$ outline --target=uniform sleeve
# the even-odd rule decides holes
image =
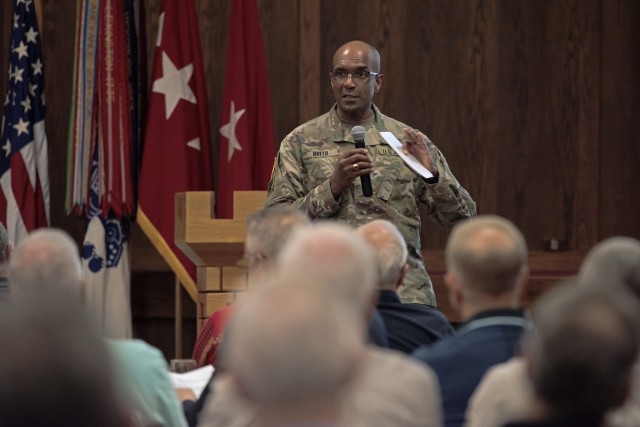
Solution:
[[[432,155],[435,159],[435,163],[438,169],[439,175],[438,183],[429,184],[420,179],[419,184],[422,188],[416,193],[420,195],[420,201],[428,206],[428,215],[444,228],[449,229],[459,221],[476,216],[476,204],[470,195],[459,183],[451,171],[443,154],[434,145]]]
[[[340,208],[340,203],[344,201],[344,195],[337,202],[330,189],[329,180],[331,174],[327,174],[325,179],[318,185],[312,188],[307,188],[306,170],[304,164],[300,147],[304,144],[304,139],[293,132],[283,140],[276,158],[269,186],[265,207],[277,205],[291,205],[306,212],[307,216],[312,219],[319,218],[326,218],[336,213]]]

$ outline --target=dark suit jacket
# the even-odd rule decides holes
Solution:
[[[455,331],[448,320],[441,311],[433,307],[417,303],[402,303],[396,292],[388,290],[380,290],[377,307],[384,321],[389,343],[389,348],[409,354],[422,345],[430,344],[447,336],[454,335]]]
[[[389,348],[389,342],[387,336],[387,331],[385,327],[384,321],[381,315],[378,310],[374,309],[372,313],[370,322],[368,330],[368,342],[382,348]]]
[[[430,346],[422,346],[411,355],[431,366],[437,374],[442,394],[443,412],[446,427],[458,427],[463,424],[468,401],[487,369],[499,363],[505,362],[515,354],[522,334],[530,325],[521,310],[504,309],[487,311],[474,316],[458,330],[458,334],[439,341]]]
[[[593,417],[559,417],[537,422],[509,422],[502,427],[599,427],[605,425],[603,421]]]

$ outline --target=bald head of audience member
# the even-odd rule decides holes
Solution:
[[[633,293],[640,300],[640,241],[630,237],[613,237],[596,244],[589,252],[582,263],[578,276],[578,280],[581,285],[607,288],[609,284],[621,284]]]
[[[592,421],[602,419],[606,411],[622,404],[629,393],[632,368],[638,355],[640,323],[638,302],[628,296],[629,292],[619,288],[614,290],[596,289],[586,289],[569,283],[547,292],[536,304],[533,311],[538,331],[525,340],[524,350],[529,362],[529,369],[536,396],[542,404],[542,418],[589,420],[588,425],[600,425]]]
[[[373,251],[367,242],[350,227],[334,222],[317,222],[294,233],[277,260],[277,273],[282,276],[299,278],[304,281],[306,286],[313,286],[345,302],[360,313],[364,322],[368,323],[372,307],[377,295],[376,283],[377,279]]]
[[[83,287],[81,263],[78,248],[74,240],[63,230],[48,228],[50,229],[39,229],[31,233],[19,243],[10,261],[9,278],[13,297],[29,296],[33,294],[52,289],[68,288],[81,296]]]
[[[290,206],[283,206],[279,205],[260,210],[247,217],[246,223],[245,258],[248,262],[251,275],[253,280],[262,280],[287,242],[292,233],[299,227],[309,224],[309,220],[303,212]]]
[[[115,395],[112,379],[113,372],[109,353],[79,301],[70,289],[62,289],[58,292],[33,295],[29,298],[3,302],[0,307],[0,426],[84,426],[117,427],[125,425],[127,421]]]
[[[377,270],[378,285],[379,289],[396,291],[401,284],[409,267],[407,262],[408,252],[404,239],[395,225],[389,221],[385,220],[375,220],[358,227],[357,231],[371,246],[374,250],[376,271]]]
[[[463,318],[468,318],[481,311],[502,308],[518,308],[520,294],[528,274],[527,258],[528,254],[525,240],[521,232],[507,219],[491,214],[470,219],[458,224],[452,231],[447,243],[445,253],[447,270],[445,281],[448,288],[450,301],[461,313]]]
[[[341,403],[348,391],[363,356],[363,341],[352,312],[339,302],[314,288],[304,286],[300,281],[306,281],[306,277],[294,278],[280,278],[258,291],[238,308],[234,319],[233,332],[228,338],[229,370],[242,394],[258,408],[260,425],[283,425],[298,422],[337,422],[341,417]]]
[[[7,277],[7,268],[8,264],[13,252],[13,244],[9,238],[8,232],[2,223],[0,223],[0,277]]]

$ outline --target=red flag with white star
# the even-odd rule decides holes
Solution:
[[[195,191],[212,191],[211,150],[207,114],[208,109],[197,18],[193,0],[164,0],[159,20],[147,124],[139,183],[139,201],[137,221],[147,236],[187,289],[195,289],[195,266],[174,243],[174,196],[176,192]]]
[[[256,0],[234,0],[232,9],[228,40],[224,92],[222,108],[219,147],[219,157],[217,201],[216,211],[219,218],[232,218],[233,192],[239,190],[266,190],[272,169],[275,152],[275,143],[266,65]]]

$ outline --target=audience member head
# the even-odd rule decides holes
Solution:
[[[80,301],[66,288],[57,293],[33,295],[29,300],[4,301],[4,306],[0,306],[0,379],[0,426],[122,426],[125,419],[116,399],[112,379],[113,372],[107,349],[84,310]]]
[[[303,212],[290,206],[284,206],[280,205],[263,209],[254,213],[247,218],[246,223],[247,234],[245,244],[245,258],[249,263],[252,274],[266,269],[271,266],[292,233],[299,227],[308,224],[309,220]]]
[[[602,418],[607,410],[623,403],[629,390],[632,367],[638,356],[640,323],[638,303],[621,287],[614,291],[594,288],[586,289],[569,282],[547,292],[536,304],[533,313],[538,331],[525,339],[524,352],[529,361],[530,373],[535,392],[546,411],[547,417],[595,420]]]
[[[389,221],[385,220],[374,220],[359,227],[357,231],[372,247],[375,257],[375,264],[377,268],[378,278],[378,285],[380,289],[391,290],[395,291],[400,286],[409,266],[407,262],[408,252],[405,241],[401,234],[395,225]]]
[[[468,315],[472,315],[481,309],[508,307],[516,307],[519,302],[519,295],[528,274],[527,259],[528,254],[525,240],[521,232],[507,219],[493,215],[484,215],[461,222],[452,231],[447,243],[445,252],[447,268],[445,279],[452,304]]]
[[[628,237],[612,237],[595,245],[586,256],[581,266],[578,277],[579,283],[582,285],[607,288],[609,284],[619,283],[635,294],[640,299],[640,240]]]
[[[8,232],[2,223],[0,223],[0,276],[6,276],[6,268],[12,255],[13,251],[13,244],[9,238]]]
[[[371,307],[377,294],[374,255],[368,243],[354,230],[345,225],[329,221],[317,222],[294,233],[277,261],[278,276],[300,279],[302,285],[316,287],[345,302],[354,310],[359,311],[363,321],[368,323]]]
[[[0,301],[9,298],[10,294],[9,286],[7,277],[8,275],[8,266],[13,250],[13,246],[9,238],[7,231],[1,222],[0,225]]]
[[[303,286],[306,277],[288,277],[263,287],[250,297],[238,308],[233,321],[233,328],[226,344],[230,356],[228,368],[240,392],[258,408],[263,425],[283,425],[287,423],[306,421],[328,421],[327,417],[339,417],[340,406],[363,358],[363,341],[352,311],[343,304],[312,287]]]
[[[58,229],[48,228],[50,229],[39,229],[31,233],[19,243],[10,262],[9,277],[13,297],[29,296],[35,293],[63,288],[68,288],[75,291],[78,295],[82,295],[83,284],[81,275],[82,271],[78,248],[76,244],[66,232]]]

